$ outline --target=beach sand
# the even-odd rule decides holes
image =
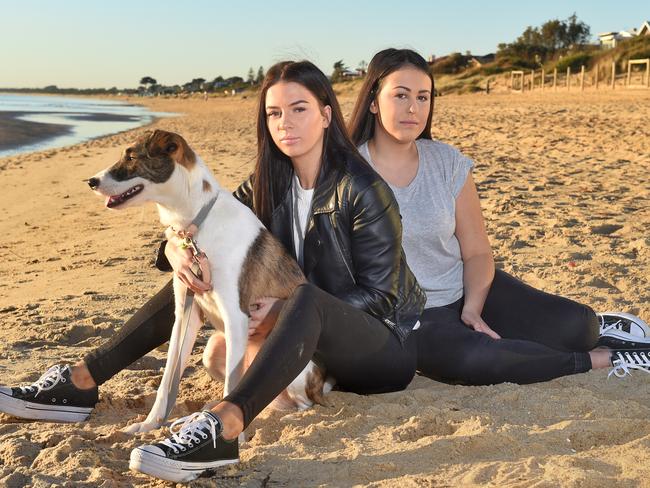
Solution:
[[[339,391],[329,395],[330,407],[318,406],[304,412],[264,412],[248,429],[249,440],[241,446],[241,464],[221,470],[212,478],[198,480],[193,486],[506,486],[573,487],[648,486],[650,477],[650,375],[639,372],[620,380],[600,370],[528,386],[508,384],[485,387],[450,386],[418,377],[405,392],[364,397]],[[584,302],[599,310],[626,310],[650,320],[650,123],[650,91],[596,93],[446,96],[435,100],[434,137],[457,146],[477,162],[475,176],[498,266],[539,288]],[[13,385],[34,380],[53,363],[75,361],[106,340],[143,303],[171,277],[153,269],[153,257],[162,233],[154,206],[110,212],[82,181],[117,160],[122,149],[144,128],[65,148],[0,159],[0,383]],[[131,448],[166,436],[165,428],[135,439],[119,431],[130,422],[143,419],[152,406],[166,352],[156,350],[107,382],[100,390],[100,402],[88,422],[76,425],[25,422],[0,414],[0,486],[149,487],[171,485],[127,470]],[[152,110],[186,114],[153,123],[154,127],[180,132],[216,173],[222,184],[231,190],[250,173],[255,155],[254,100],[236,97],[232,99],[188,100],[144,100]],[[222,393],[221,384],[211,382],[200,364],[201,348],[209,335],[204,331],[182,384],[175,416],[188,414]],[[341,95],[346,116],[352,108],[353,93]]]

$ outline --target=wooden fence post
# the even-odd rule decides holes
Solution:
[[[580,83],[581,87],[581,91],[584,91],[584,82],[585,68],[583,64],[581,67]]]
[[[534,89],[534,84],[535,76],[534,78],[535,72],[533,69],[531,72],[531,91],[535,90]]]
[[[611,88],[614,89],[615,89],[616,74],[616,63],[614,62],[612,62],[611,81]]]
[[[543,92],[545,85],[545,72],[543,68],[542,67],[541,73],[542,77],[541,82],[541,89]]]
[[[570,65],[568,68],[567,66],[567,72],[566,85],[568,92],[570,89],[570,76],[571,70]]]
[[[625,86],[629,87],[631,80],[631,64],[629,60],[628,61],[628,68],[626,82]]]
[[[554,68],[553,77],[553,88],[555,92],[557,89],[557,68]]]

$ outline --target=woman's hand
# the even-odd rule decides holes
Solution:
[[[461,319],[466,325],[470,327],[476,331],[484,333],[491,337],[495,339],[501,339],[500,335],[490,328],[481,317],[479,313],[465,307],[464,306],[461,315]]]
[[[196,294],[201,294],[212,289],[210,281],[205,282],[198,278],[192,270],[192,265],[196,266],[192,255],[192,251],[188,248],[181,248],[182,239],[176,236],[172,236],[168,240],[165,250],[165,255],[173,269],[175,274],[181,281],[184,284]],[[209,263],[207,258],[203,253],[198,257],[199,263],[201,269],[209,270]]]
[[[277,298],[267,297],[262,297],[249,305],[249,337],[260,334],[265,337],[274,325],[285,301]]]

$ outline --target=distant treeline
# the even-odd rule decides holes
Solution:
[[[60,88],[54,85],[50,85],[43,88],[0,88],[0,92],[13,93],[43,93],[60,94],[83,95],[104,95],[108,94],[112,95],[125,94],[138,94],[138,89],[118,89],[114,87],[108,89],[104,88],[81,89],[73,88]]]

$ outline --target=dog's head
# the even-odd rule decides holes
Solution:
[[[147,132],[133,144],[125,149],[120,160],[109,168],[105,169],[88,180],[89,186],[97,193],[107,197],[105,204],[109,208],[118,209],[141,204],[148,201],[158,201],[157,197],[165,193],[165,186],[179,166],[190,171],[196,163],[196,156],[187,143],[180,135],[162,130],[156,130]]]

